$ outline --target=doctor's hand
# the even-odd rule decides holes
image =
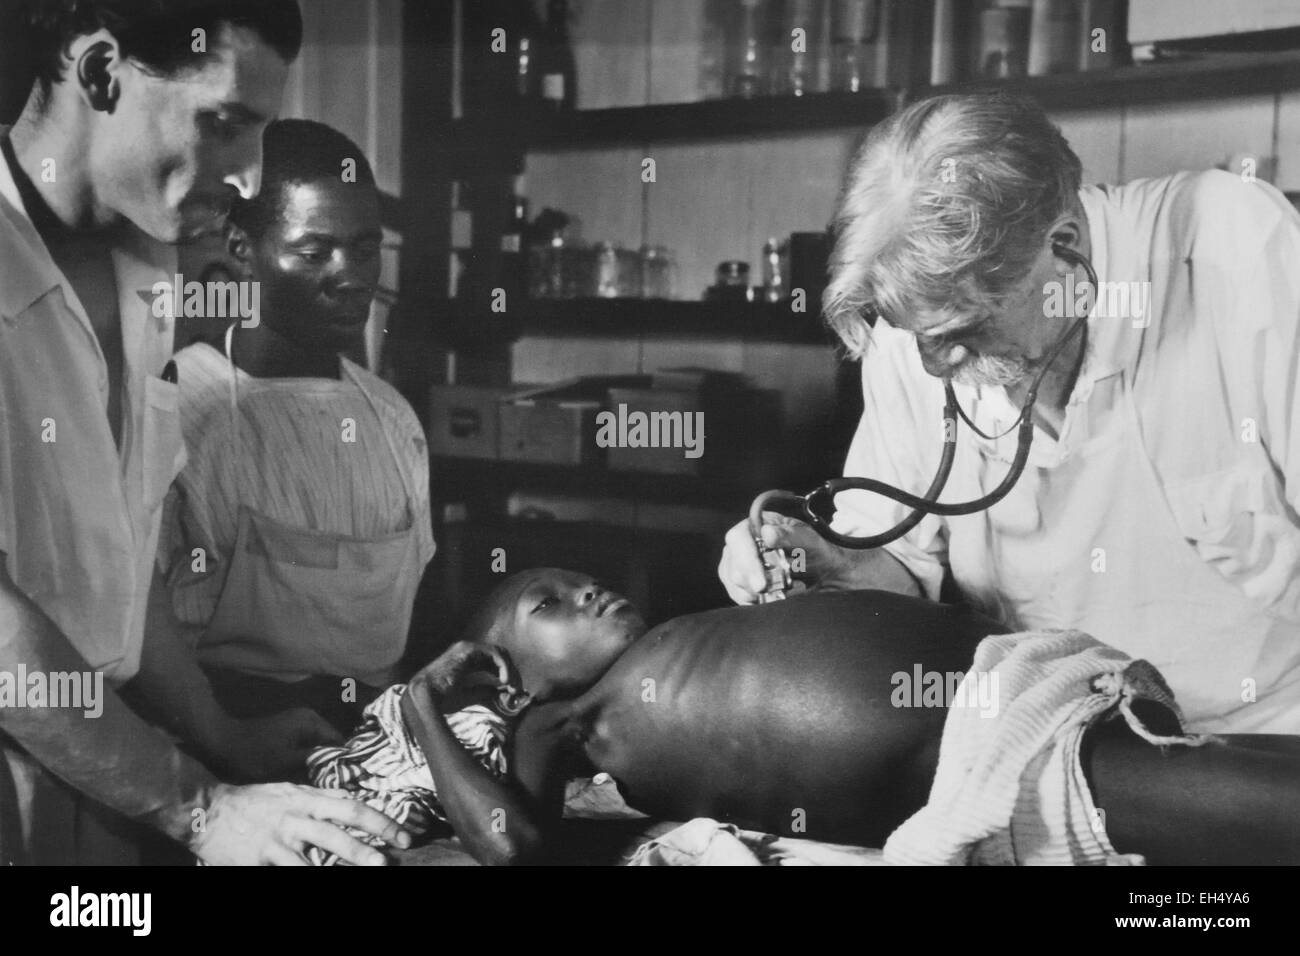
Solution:
[[[345,831],[344,827],[354,828],[402,849],[410,846],[411,835],[392,820],[362,803],[321,789],[282,783],[238,787],[221,784],[214,787],[206,810],[195,811],[194,834],[189,843],[190,850],[209,865],[308,865],[303,852],[311,845],[339,855],[342,861],[356,865],[386,865],[384,854]]]
[[[790,559],[796,584],[792,594],[805,589],[836,589],[853,555],[825,541],[805,522],[773,512],[764,512],[761,532],[765,547],[784,549]],[[738,604],[753,604],[766,585],[766,578],[746,520],[742,520],[728,531],[717,574],[732,600]]]
[[[221,722],[208,748],[212,761],[231,779],[244,782],[303,779],[307,757],[317,746],[342,743],[342,737],[322,716],[309,708],[297,708],[266,717],[241,719],[227,718]]]
[[[884,550],[855,551],[839,547],[825,540],[805,522],[773,512],[764,512],[761,532],[765,547],[784,549],[790,560],[796,585],[790,593],[877,588],[915,596],[921,593],[919,584],[897,559]],[[731,599],[738,604],[753,604],[766,585],[765,575],[746,521],[741,521],[728,531],[718,574]]]

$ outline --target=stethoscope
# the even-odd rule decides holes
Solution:
[[[1033,438],[1032,411],[1042,379],[1073,336],[1086,326],[1088,314],[1079,316],[1059,338],[1031,384],[1018,417],[1004,432],[990,436],[976,426],[959,404],[950,378],[945,377],[944,448],[935,476],[922,497],[874,479],[842,477],[827,480],[804,496],[781,490],[765,491],[755,499],[749,511],[748,527],[764,568],[767,584],[758,597],[760,604],[782,599],[794,583],[790,560],[782,550],[765,548],[761,537],[762,515],[771,503],[782,502],[796,506],[801,518],[823,538],[843,548],[857,550],[877,548],[904,536],[928,514],[951,516],[971,514],[989,508],[1005,497],[1021,477],[1027,462]],[[961,418],[981,438],[995,440],[1018,428],[1017,450],[1007,474],[996,488],[980,498],[960,503],[940,503],[937,499],[945,488],[955,458],[957,419]],[[876,535],[857,537],[835,532],[816,507],[824,499],[832,513],[834,496],[849,489],[873,492],[913,508],[912,512],[891,528]],[[1087,257],[1064,245],[1053,244],[1053,253],[1073,265],[1084,268],[1095,297],[1099,286],[1096,274]]]

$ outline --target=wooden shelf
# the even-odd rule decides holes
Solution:
[[[1234,53],[1208,54],[1172,61],[1120,67],[1114,69],[1026,78],[1019,80],[975,82],[920,88],[907,98],[909,102],[937,94],[1000,90],[1033,96],[1047,111],[1265,93],[1300,86],[1300,50],[1270,53]]]
[[[519,312],[503,314],[444,299],[434,310],[434,331],[438,339],[451,347],[472,348],[475,344],[495,345],[527,335],[559,335],[589,337],[633,336],[642,337],[737,338],[748,340],[830,345],[835,341],[831,332],[822,324],[815,307],[804,313],[793,313],[789,303],[710,302],[702,301],[594,298],[561,300],[530,300]]]
[[[640,142],[735,137],[840,126],[868,127],[882,121],[898,106],[898,93],[886,90],[872,90],[859,93],[832,93],[757,97],[752,99],[733,98],[684,103],[584,111],[548,118],[551,122],[535,122],[526,129],[529,147],[550,147],[603,142]]]
[[[882,120],[899,106],[937,94],[1000,90],[1032,96],[1048,111],[1258,93],[1300,86],[1300,51],[1207,54],[1187,59],[1103,70],[998,81],[977,80],[942,86],[918,86],[911,89],[731,99],[579,111],[563,115],[498,113],[486,121],[461,120],[453,124],[450,148],[463,159],[482,158],[484,146],[501,147],[500,155],[535,148],[576,147],[594,144],[635,144],[687,139],[698,140],[849,126],[865,128]]]

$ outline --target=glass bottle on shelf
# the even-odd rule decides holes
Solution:
[[[556,112],[565,112],[573,110],[576,104],[576,69],[574,56],[568,33],[569,10],[567,0],[549,0],[546,23],[542,41],[538,46],[536,65],[540,97],[543,104]]]
[[[774,93],[798,95],[825,89],[819,85],[818,62],[825,40],[821,32],[823,0],[784,0],[780,31],[776,38],[772,85]]]
[[[1027,55],[1027,73],[1032,76],[1073,72],[1079,69],[1079,41],[1081,5],[1080,0],[1033,0],[1031,8],[1030,30]]]
[[[740,260],[729,260],[719,263],[716,272],[714,285],[705,290],[705,299],[711,301],[752,301],[753,292],[749,284],[750,267],[748,263]]]
[[[698,69],[698,99],[703,100],[721,99],[728,94],[728,30],[732,26],[733,0],[703,0]]]
[[[819,5],[818,18],[820,42],[815,62],[816,78],[815,82],[818,93],[832,90],[833,59],[831,46],[833,6],[832,0],[820,0]]]
[[[641,279],[640,295],[644,298],[659,299],[670,299],[674,297],[676,265],[672,250],[663,245],[643,245],[640,251]]]
[[[472,257],[473,216],[469,207],[468,184],[459,180],[453,180],[450,185],[451,207],[450,232],[450,254],[447,294],[449,299],[467,298],[470,284],[466,281],[467,263]]]
[[[878,0],[833,0],[832,23],[832,88],[846,92],[859,92],[874,87],[874,44],[876,37],[878,17]]]
[[[499,287],[505,289],[508,304],[524,297],[527,287],[525,239],[528,226],[528,202],[524,194],[524,176],[515,175],[505,226],[501,235],[500,244],[501,257]]]
[[[739,14],[733,49],[733,67],[730,87],[733,95],[748,98],[766,93],[767,57],[765,30],[766,4],[761,0],[739,0]]]
[[[1110,69],[1125,62],[1123,54],[1128,48],[1123,36],[1125,20],[1119,0],[1081,0],[1078,69],[1086,71]]]
[[[541,30],[531,2],[520,4],[514,29],[512,51],[514,55],[515,75],[515,94],[521,101],[532,100],[538,95],[537,58]]]
[[[980,77],[990,79],[1025,77],[1027,69],[1032,0],[985,0],[979,19],[979,42],[977,62]]]
[[[774,303],[779,302],[788,294],[789,284],[789,243],[772,237],[763,245],[763,297],[765,301]]]

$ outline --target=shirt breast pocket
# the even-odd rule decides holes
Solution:
[[[1206,563],[1260,606],[1289,617],[1300,617],[1300,533],[1285,502],[1279,481],[1271,469],[1260,463],[1250,462],[1168,486],[1166,492],[1178,531]]]
[[[186,457],[179,412],[179,385],[149,375],[145,381],[145,397],[142,426],[144,455],[142,477],[144,504],[150,514],[160,506],[175,477],[185,465]]]

